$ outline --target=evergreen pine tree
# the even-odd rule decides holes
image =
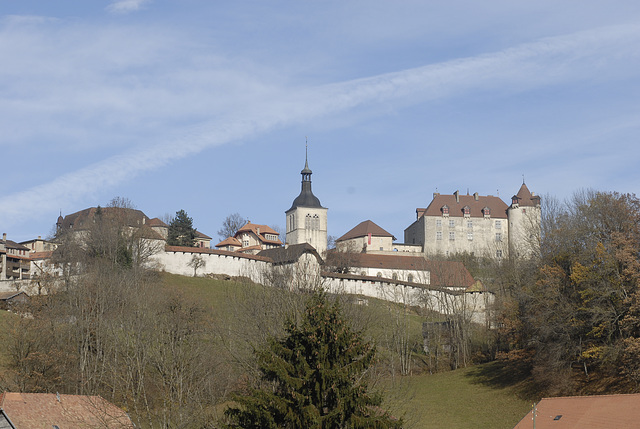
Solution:
[[[402,427],[402,420],[393,420],[388,413],[380,410],[381,396],[369,394],[365,373],[375,357],[375,346],[363,340],[361,334],[353,331],[342,317],[339,304],[329,304],[325,292],[318,291],[310,299],[299,327],[293,322],[287,322],[285,338],[281,340],[271,339],[268,347],[257,353],[259,367],[265,387],[261,389],[252,389],[249,395],[234,398],[239,407],[229,408],[226,412],[231,428],[396,428]]]
[[[170,223],[168,230],[167,244],[175,246],[194,246],[196,234],[196,230],[193,226],[192,218],[189,217],[185,211],[181,209],[176,214],[175,218]]]

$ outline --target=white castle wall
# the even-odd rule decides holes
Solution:
[[[193,276],[194,272],[193,267],[189,265],[195,256],[202,258],[204,265],[197,270],[197,275],[210,274],[208,273],[234,276],[242,276],[249,277],[253,282],[261,282],[261,274],[270,266],[269,259],[250,255],[232,254],[232,252],[209,250],[204,249],[200,250],[187,248],[184,250],[170,250],[162,251],[153,256],[151,262],[157,269],[165,271],[169,273],[187,276]]]
[[[376,277],[362,278],[355,276],[323,273],[323,286],[332,293],[343,293],[366,296],[406,305],[426,308],[447,315],[458,314],[476,323],[485,323],[489,320],[487,312],[494,300],[493,294],[487,293],[468,293],[457,291],[451,291],[443,289],[433,289],[418,285],[405,284],[377,278]]]

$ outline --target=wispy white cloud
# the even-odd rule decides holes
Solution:
[[[272,130],[347,112],[356,108],[380,105],[393,106],[412,104],[454,97],[480,91],[497,90],[508,94],[580,79],[605,79],[608,74],[621,72],[616,65],[620,60],[638,62],[637,46],[640,41],[640,26],[605,28],[542,40],[497,52],[360,79],[308,88],[290,88],[275,84],[270,85],[239,70],[219,70],[215,73],[207,67],[189,72],[192,77],[199,72],[214,74],[217,80],[222,76],[231,83],[221,94],[201,91],[202,86],[213,81],[197,81],[194,87],[182,88],[183,80],[173,81],[176,87],[171,90],[151,90],[141,85],[129,87],[116,81],[115,88],[105,87],[105,92],[120,91],[125,105],[131,101],[130,112],[143,107],[150,110],[141,114],[158,122],[174,120],[172,111],[165,111],[157,106],[186,106],[194,102],[198,109],[215,113],[215,119],[201,120],[200,124],[176,127],[172,135],[156,143],[137,147],[57,178],[50,182],[0,198],[0,225],[24,219],[24,213],[36,213],[40,211],[55,211],[64,202],[76,201],[98,189],[110,188],[140,173],[160,168],[175,160],[195,154],[208,147],[225,144]],[[215,98],[219,95],[216,109],[203,100]],[[180,97],[185,91],[193,91],[190,101]],[[169,74],[165,71],[162,76],[154,78],[162,80]],[[130,99],[126,95],[126,91],[134,91]],[[144,69],[150,65],[136,66]],[[182,69],[176,73],[187,73]]]
[[[133,12],[141,9],[145,4],[150,3],[151,0],[114,0],[106,9],[112,13],[124,14]]]

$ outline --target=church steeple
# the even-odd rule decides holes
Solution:
[[[312,172],[309,167],[308,158],[308,146],[305,147],[305,162],[304,167],[301,172],[302,177],[300,194],[294,200],[290,209],[285,212],[286,216],[286,243],[289,245],[295,245],[307,243],[312,246],[321,254],[327,250],[327,208],[323,207],[317,197],[313,194],[311,186],[311,178]]]
[[[318,198],[313,194],[311,186],[311,179],[312,171],[309,167],[308,162],[308,146],[305,147],[305,165],[302,171],[301,170],[302,182],[301,191],[299,195],[294,201],[291,208],[289,210],[299,207],[322,207]]]

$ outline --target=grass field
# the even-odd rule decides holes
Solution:
[[[473,428],[479,429],[484,428],[513,428],[531,408],[531,402],[516,398],[512,387],[497,387],[485,384],[479,380],[476,374],[478,367],[473,367],[430,375],[426,374],[399,378],[384,381],[388,407],[393,410],[394,414],[404,418],[408,427],[429,429],[442,428],[460,429]]]

